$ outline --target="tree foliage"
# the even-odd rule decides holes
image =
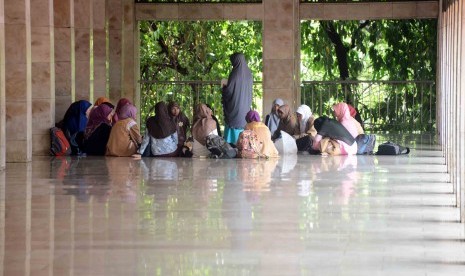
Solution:
[[[302,80],[325,80],[329,81],[362,80],[397,80],[434,81],[436,74],[436,20],[386,20],[372,21],[365,20],[361,21],[306,21],[301,24],[302,58]],[[392,118],[398,118],[399,106],[412,118],[409,122],[409,129],[420,130],[431,130],[434,123],[429,120],[425,121],[420,118],[430,118],[429,114],[435,112],[435,104],[431,105],[430,101],[435,101],[435,89],[424,89],[425,84],[421,83],[410,84],[402,86],[382,86],[382,92],[377,97],[383,100],[366,99],[369,95],[362,89],[358,89],[354,85],[343,82],[340,86],[340,98],[334,98],[334,93],[323,96],[320,105],[331,102],[341,101],[362,102],[366,101],[373,104],[360,106],[363,115],[371,120],[375,119],[380,124],[379,129],[392,128]],[[421,122],[420,125],[412,124],[412,120]],[[329,112],[327,104],[323,109]],[[321,105],[313,107],[321,110]],[[398,102],[398,98],[403,98],[402,102]],[[406,126],[398,124],[401,129]]]
[[[262,81],[262,38],[261,23],[249,21],[199,21],[185,22],[165,21],[161,22],[149,21],[144,21],[140,23],[141,39],[141,76],[142,84],[141,88],[142,100],[141,112],[143,120],[152,106],[158,101],[162,100],[166,101],[175,100],[179,102],[187,114],[192,116],[192,108],[197,102],[209,103],[217,113],[221,114],[222,110],[221,103],[221,90],[218,81],[223,78],[227,78],[232,68],[228,57],[235,52],[241,52],[245,54],[252,72],[255,81]],[[254,97],[261,98],[261,91],[257,88],[254,92]],[[174,85],[167,82],[189,82],[184,85]]]

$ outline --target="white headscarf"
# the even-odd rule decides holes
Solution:
[[[276,104],[280,106],[281,106],[285,103],[284,102],[282,99],[278,98],[273,101],[271,112],[269,115],[269,120],[268,118],[267,125],[270,130],[272,136],[278,127],[280,119],[276,112],[275,111],[274,107]]]
[[[312,115],[312,113],[310,107],[306,105],[302,105],[297,108],[296,112],[302,115],[302,119],[299,123],[300,127],[300,134],[305,133],[307,124],[309,119]]]

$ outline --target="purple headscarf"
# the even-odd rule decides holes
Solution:
[[[87,125],[85,131],[85,138],[86,138],[90,137],[95,130],[103,123],[110,125],[111,121],[108,119],[108,115],[112,112],[113,109],[108,105],[104,104],[100,104],[91,111]]]
[[[247,114],[245,118],[247,122],[247,123],[254,122],[260,122],[261,120],[260,121],[260,116],[258,112],[253,110],[250,110]]]
[[[119,120],[123,120],[129,118],[136,120],[137,109],[136,108],[134,105],[128,103],[121,107],[121,109],[117,111],[118,119]]]

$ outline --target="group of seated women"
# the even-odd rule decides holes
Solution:
[[[154,107],[155,115],[148,118],[145,123],[146,129],[145,135],[141,135],[136,119],[137,109],[129,100],[124,98],[118,101],[116,108],[107,98],[101,97],[92,105],[89,101],[81,100],[71,104],[60,124],[71,145],[73,155],[84,155],[131,156],[137,158],[143,156],[166,157],[205,157],[210,155],[206,138],[211,135],[221,136],[220,126],[210,107],[205,104],[199,104],[195,107],[192,128],[189,120],[176,102],[158,102]],[[246,123],[243,130],[250,130],[257,135],[260,145],[260,156],[273,157],[278,157],[279,153],[274,143],[280,139],[284,132],[295,139],[299,151],[337,155],[342,154],[357,154],[356,136],[363,133],[363,128],[350,114],[349,106],[345,103],[339,103],[333,106],[334,113],[336,120],[324,116],[315,119],[308,105],[300,105],[294,113],[281,99],[276,99],[273,103],[272,112],[266,116],[266,122],[262,123],[258,111],[250,110],[246,116]]]

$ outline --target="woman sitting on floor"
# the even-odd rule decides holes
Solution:
[[[348,106],[346,103],[340,102],[342,103],[335,104],[333,107],[333,111],[337,120],[349,131],[354,138],[355,138],[360,134],[364,134],[364,133],[363,129],[358,121],[350,115],[350,111]]]
[[[313,143],[312,148],[317,151],[321,151],[322,154],[339,155],[353,155],[357,154],[357,144],[355,140],[352,136],[350,132],[340,123],[337,120],[331,119],[326,116],[321,116],[315,120],[314,124],[317,134],[314,139]]]
[[[181,110],[179,104],[173,101],[171,101],[168,106],[169,114],[171,119],[175,125],[177,130],[178,140],[178,152],[181,156],[181,151],[183,146],[187,139],[187,132],[189,131],[190,125],[189,119],[185,115]]]
[[[192,152],[194,157],[206,157],[210,155],[210,151],[206,148],[206,137],[211,134],[218,135],[216,122],[212,118],[212,113],[211,109],[204,104],[200,104],[196,107],[194,119],[194,123],[192,128],[193,142],[194,140]]]
[[[283,131],[287,133],[291,136],[298,135],[300,132],[299,126],[297,123],[296,117],[294,115],[291,111],[290,107],[287,104],[281,105],[278,110],[278,114],[280,118],[280,121],[277,129],[272,137],[273,142],[274,141],[280,137],[280,132]]]
[[[178,154],[178,135],[175,123],[171,119],[166,103],[162,101],[157,103],[155,106],[155,116],[149,117],[146,122],[146,132],[144,136],[143,141],[139,150],[138,153],[145,156],[166,157],[176,157]],[[150,154],[144,154],[145,150],[150,150]]]
[[[247,123],[244,130],[253,130],[257,135],[259,141],[263,144],[261,152],[264,156],[273,158],[274,157],[279,157],[279,153],[271,139],[271,133],[269,129],[265,124],[261,122],[258,112],[252,110],[247,113],[246,118]]]
[[[136,153],[140,144],[142,139],[140,133],[139,127],[136,121],[136,115],[137,111],[136,107],[131,104],[125,104],[119,111],[117,115],[118,121],[113,125],[107,145],[106,155],[113,156],[122,156],[126,157],[131,156]]]
[[[72,154],[77,155],[83,154],[83,147],[84,131],[85,131],[89,115],[92,107],[91,103],[85,100],[80,100],[72,103],[66,112],[63,120],[62,127],[65,134],[71,146]]]
[[[108,102],[106,102],[98,105],[93,109],[89,117],[84,136],[84,148],[87,155],[105,155],[107,143],[111,132],[112,127],[111,123],[113,114],[114,106]]]

